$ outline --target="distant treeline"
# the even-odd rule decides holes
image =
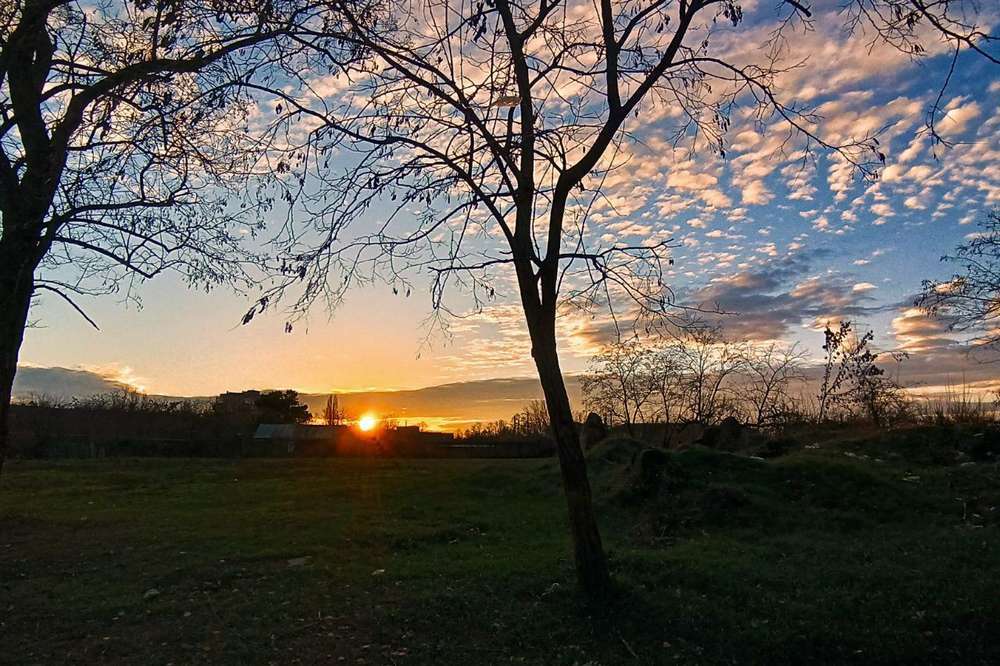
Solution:
[[[13,456],[27,458],[158,457],[248,457],[358,455],[421,457],[534,457],[550,455],[555,448],[547,434],[547,423],[541,403],[529,405],[511,426],[472,428],[470,436],[455,443],[449,434],[420,432],[418,427],[399,427],[390,419],[385,419],[377,435],[367,438],[348,426],[335,396],[331,396],[322,415],[323,425],[305,425],[313,417],[294,391],[224,393],[213,400],[165,400],[127,389],[119,392],[61,401],[38,396],[11,406],[11,440]],[[254,438],[260,424],[280,424],[282,434]]]
[[[471,440],[496,441],[546,439],[551,437],[548,412],[544,402],[540,400],[531,400],[508,420],[501,419],[489,422],[476,423],[456,434],[460,439]]]
[[[59,400],[38,396],[12,404],[10,419],[11,448],[14,456],[31,457],[178,456],[239,456],[247,449],[258,423],[298,423],[310,418],[309,412],[299,401],[296,391],[248,392],[236,394],[223,394],[213,401],[159,399],[128,389],[116,392],[66,400]]]

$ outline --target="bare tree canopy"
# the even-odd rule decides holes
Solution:
[[[582,384],[585,408],[599,414],[605,423],[612,425],[624,424],[631,435],[635,435],[633,425],[648,420],[649,404],[660,385],[656,380],[667,376],[673,368],[660,360],[653,350],[645,347],[635,340],[630,340],[610,345],[591,361],[591,371],[583,377]],[[663,367],[664,372],[656,373]]]
[[[583,377],[582,386],[586,408],[596,411],[610,425],[624,424],[633,435],[633,424],[645,422],[715,424],[728,417],[736,417],[759,428],[765,428],[781,420],[792,397],[791,387],[804,381],[803,363],[805,356],[796,345],[762,344],[726,339],[721,328],[693,327],[678,334],[677,339],[664,344],[643,344],[635,339],[610,344],[592,360],[592,371]]]
[[[0,176],[5,244],[30,238],[33,253],[41,257],[35,287],[89,293],[119,290],[122,275],[143,279],[168,269],[181,270],[194,282],[216,284],[241,273],[240,232],[256,226],[252,214],[264,209],[252,194],[232,186],[254,173],[257,157],[243,141],[253,108],[243,89],[232,84],[275,57],[274,41],[288,23],[266,9],[274,3],[246,3],[222,10],[212,2],[107,2],[85,7],[75,2],[17,2],[0,20],[3,50],[0,54]]]
[[[275,171],[267,162],[275,135],[255,132],[255,90],[242,85],[253,80],[260,88],[273,83],[274,63],[294,47],[288,28],[311,16],[307,6],[271,0],[225,3],[208,0],[100,0],[91,3],[66,0],[13,0],[0,5],[0,466],[5,448],[5,419],[25,323],[32,298],[40,293],[55,294],[85,316],[73,297],[117,292],[134,299],[134,284],[166,271],[180,272],[191,285],[207,288],[224,283],[254,282],[246,268],[260,265],[244,242],[261,228],[263,216],[275,204],[275,195],[253,188],[252,177]]]
[[[780,83],[800,62],[785,62],[787,36],[811,28],[812,10],[796,0],[775,3],[769,14],[779,25],[760,44],[739,41],[744,9],[736,0],[650,0],[614,2],[415,0],[361,14],[334,0],[328,6],[343,17],[347,29],[340,37],[369,54],[365,60],[351,64],[318,46],[309,67],[300,67],[299,89],[287,89],[283,110],[312,130],[294,168],[302,174],[302,188],[296,195],[299,218],[287,227],[286,278],[262,297],[262,306],[283,293],[300,312],[320,300],[336,306],[353,284],[381,280],[408,294],[416,273],[431,275],[434,313],[449,313],[448,286],[464,287],[478,307],[509,287],[522,303],[536,367],[542,383],[562,467],[580,582],[589,595],[602,596],[608,589],[608,574],[591,506],[589,486],[556,351],[556,318],[562,303],[607,308],[646,329],[672,322],[682,304],[668,286],[673,239],[659,235],[634,246],[588,233],[588,214],[602,198],[602,182],[626,166],[620,155],[653,121],[670,120],[665,143],[725,158],[729,124],[737,113],[754,119],[759,131],[784,135],[783,149],[807,162],[816,151],[828,151],[863,176],[874,178],[886,159],[873,133],[837,140],[825,138],[822,119]],[[956,52],[972,50],[994,63],[995,38],[982,29],[976,3],[957,0],[928,4],[915,0],[855,0],[842,7],[843,29],[865,35],[871,45],[895,47],[916,58],[943,41]],[[930,109],[928,125],[932,134],[936,112]]]
[[[942,281],[924,280],[922,292],[915,303],[930,314],[944,319],[952,330],[971,333],[973,345],[994,347],[1000,343],[1000,256],[1000,209],[991,210],[980,224],[980,230],[966,243],[959,246],[953,255],[945,256],[943,260],[957,265],[959,269],[951,278]]]
[[[335,393],[328,396],[328,397],[322,413],[322,422],[329,426],[338,426],[343,425],[347,418],[346,410],[341,406],[339,398]]]
[[[739,389],[740,397],[749,406],[748,421],[759,427],[780,421],[789,403],[793,401],[791,386],[803,382],[805,378],[804,370],[805,354],[796,346],[784,347],[772,343],[758,346],[750,345],[747,349],[743,371],[748,379]]]

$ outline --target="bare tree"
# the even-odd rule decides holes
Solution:
[[[100,0],[86,3],[69,0],[7,0],[0,9],[0,425],[0,470],[6,449],[6,421],[18,356],[32,298],[44,292],[61,298],[93,324],[74,297],[116,292],[135,299],[134,285],[168,270],[181,273],[192,286],[207,288],[248,278],[246,267],[252,258],[241,241],[261,229],[261,215],[273,206],[276,193],[252,189],[249,177],[282,169],[258,161],[269,156],[267,142],[249,140],[255,101],[241,85],[282,52],[277,41],[300,15],[274,0],[221,3],[210,0]]]
[[[922,292],[915,304],[930,314],[942,318],[952,330],[969,332],[974,336],[973,341],[977,346],[995,346],[1000,343],[1000,329],[997,325],[1000,320],[1000,209],[994,209],[988,213],[985,220],[980,223],[980,231],[968,242],[958,246],[954,255],[944,256],[942,260],[959,265],[959,271],[949,279],[941,281],[924,280]]]
[[[900,420],[912,414],[911,401],[905,391],[896,380],[886,374],[882,368],[873,368],[867,374],[858,374],[856,384],[856,402],[867,418],[876,426],[881,427]]]
[[[653,392],[659,402],[658,417],[663,423],[669,425],[686,419],[688,415],[686,401],[687,390],[686,362],[689,358],[681,342],[675,342],[659,348],[654,351],[650,362],[649,377]],[[664,441],[668,440],[671,431],[669,427],[664,430]]]
[[[842,417],[855,418],[862,414],[876,425],[882,425],[889,416],[902,414],[908,406],[905,394],[896,380],[886,376],[884,369],[877,365],[879,354],[871,349],[875,334],[869,330],[859,336],[851,322],[843,321],[835,330],[828,325],[825,330],[825,342],[823,346],[826,356],[818,397],[819,408],[818,417],[821,422],[828,420],[832,414],[837,413]],[[908,356],[904,353],[891,354],[898,364]]]
[[[583,377],[582,384],[586,409],[597,412],[610,425],[624,424],[630,435],[634,435],[634,424],[644,421],[644,413],[656,389],[651,372],[652,351],[634,339],[609,345],[591,361],[591,371]]]
[[[805,381],[803,366],[805,355],[796,345],[789,347],[772,343],[764,346],[748,344],[745,350],[745,360],[743,366],[744,381],[739,388],[742,400],[747,404],[752,422],[758,426],[767,425],[775,416],[780,406],[794,399],[790,392],[790,387],[793,383]]]
[[[745,356],[740,345],[724,337],[720,327],[689,328],[681,341],[679,349],[683,366],[684,388],[687,403],[686,408],[690,419],[696,423],[710,424],[721,419],[725,413],[735,411],[736,404],[735,384],[745,365]]]
[[[328,398],[322,415],[323,421],[326,425],[331,426],[342,425],[346,419],[346,414],[344,409],[340,405],[339,400],[337,395],[331,394]]]
[[[551,437],[551,432],[547,410],[544,402],[539,400],[531,400],[518,412],[513,415],[509,421],[502,419],[490,422],[478,422],[461,432],[460,436],[467,439],[481,438],[486,439],[499,439]]]
[[[515,433],[524,436],[541,436],[546,437],[550,435],[551,431],[547,409],[544,402],[539,400],[531,400],[516,414],[511,419],[511,425]]]
[[[825,353],[823,372],[818,394],[818,420],[825,423],[831,410],[839,403],[846,403],[851,396],[850,385],[852,368],[859,362],[852,362],[851,357],[855,354],[862,354],[868,352],[867,345],[873,335],[869,330],[861,339],[857,338],[850,321],[842,321],[837,328],[825,327],[823,349]]]
[[[805,356],[796,346],[788,347],[774,343],[763,346],[726,340],[718,328],[691,328],[681,332],[682,338],[656,348],[646,347],[634,341],[612,345],[593,360],[594,370],[582,380],[587,407],[598,412],[609,422],[625,424],[632,433],[632,424],[650,420],[672,423],[689,421],[708,424],[740,412],[757,426],[765,425],[781,406],[794,398],[789,391],[791,383],[805,380],[802,364]]]
[[[724,24],[739,26],[743,12],[736,0],[597,0],[593,5],[555,0],[526,1],[416,0],[361,14],[337,0],[329,0],[349,28],[339,37],[372,55],[365,63],[349,64],[319,43],[315,60],[350,83],[349,94],[315,94],[319,86],[308,74],[284,99],[294,116],[314,126],[311,152],[300,166],[304,184],[296,200],[309,223],[288,228],[288,280],[264,294],[267,300],[295,288],[294,307],[303,310],[320,298],[334,306],[355,283],[380,280],[409,295],[413,271],[432,275],[431,301],[437,314],[452,312],[445,295],[451,285],[465,288],[478,306],[497,296],[496,268],[511,269],[557,444],[580,583],[596,599],[608,592],[609,578],[584,463],[557,354],[556,315],[566,298],[584,306],[607,306],[651,326],[671,316],[677,303],[666,282],[672,241],[657,239],[641,245],[602,244],[587,233],[588,211],[600,197],[603,178],[620,166],[619,150],[642,130],[641,116],[669,107],[680,120],[669,139],[725,155],[725,135],[733,113],[745,113],[773,131],[785,132],[804,155],[823,147],[869,175],[885,159],[874,137],[862,136],[834,143],[823,139],[820,118],[804,107],[784,99],[778,80],[794,63],[780,63],[784,33],[809,22],[810,10],[796,0],[786,0],[774,9],[780,27],[749,62],[713,46],[713,36]],[[849,28],[874,27],[873,37],[919,56],[925,24],[960,48],[986,50],[986,37],[974,22],[974,3],[952,0],[928,5],[917,0],[853,0],[844,11]],[[330,32],[318,29],[314,40],[328,39]],[[357,233],[348,230],[354,223],[368,225]]]

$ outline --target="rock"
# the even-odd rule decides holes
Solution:
[[[607,428],[599,414],[592,412],[588,414],[581,430],[581,445],[584,450],[588,450],[608,436]]]
[[[727,449],[733,449],[745,447],[749,440],[750,432],[734,417],[728,417],[721,422],[719,428],[720,446]]]
[[[160,591],[154,588],[151,588],[144,593],[143,598],[147,600],[154,598],[160,595]]]
[[[801,447],[801,443],[794,438],[786,437],[781,437],[765,441],[756,454],[763,458],[773,458],[785,455],[791,451]]]
[[[729,417],[724,419],[719,425],[706,428],[700,440],[700,444],[709,448],[727,450],[737,450],[746,447],[749,443],[751,433],[734,417]]]
[[[639,465],[638,490],[646,495],[650,495],[658,491],[662,483],[665,470],[669,462],[669,457],[667,453],[660,449],[649,448],[642,451],[639,457]]]
[[[303,557],[292,558],[287,561],[288,567],[299,567],[304,566],[308,563],[311,558],[308,555]]]
[[[627,469],[627,480],[618,496],[627,503],[641,502],[659,495],[666,485],[671,465],[670,455],[665,450],[657,448],[645,448],[637,454]]]

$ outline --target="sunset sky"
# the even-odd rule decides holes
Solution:
[[[968,378],[990,382],[1000,366],[983,367],[964,360],[954,336],[910,308],[923,278],[944,278],[949,271],[938,259],[972,234],[989,209],[1000,204],[1000,81],[986,62],[965,56],[944,96],[938,129],[955,146],[933,150],[921,129],[951,60],[944,50],[918,62],[890,50],[867,56],[859,39],[847,42],[832,14],[819,11],[815,30],[796,37],[790,55],[812,53],[807,65],[784,76],[783,87],[794,99],[819,105],[826,133],[837,138],[877,130],[888,162],[878,182],[861,181],[829,155],[803,165],[792,156],[775,157],[781,135],[756,133],[747,118],[734,122],[725,159],[711,153],[674,150],[663,140],[673,119],[669,110],[639,131],[644,143],[631,146],[627,167],[613,173],[604,186],[610,201],[597,203],[591,221],[605,243],[673,237],[683,245],[676,251],[673,284],[682,301],[717,304],[737,314],[726,322],[731,335],[759,340],[799,340],[816,354],[822,321],[845,316],[874,329],[879,348],[910,350],[909,383],[936,386]],[[499,279],[501,299],[481,312],[452,322],[449,336],[435,332],[425,341],[430,300],[424,288],[407,298],[382,285],[359,289],[332,316],[318,308],[290,334],[283,333],[284,313],[272,312],[240,327],[247,301],[223,290],[208,294],[187,291],[178,277],[166,276],[141,287],[142,310],[112,297],[80,301],[102,329],[97,332],[56,298],[41,298],[31,314],[39,325],[28,332],[21,356],[22,365],[83,369],[166,395],[211,395],[225,390],[289,387],[308,392],[402,389],[473,380],[532,376],[527,337],[509,280]],[[604,319],[569,313],[560,320],[562,360],[566,373],[579,373],[609,332]],[[740,37],[748,47],[769,26],[751,21]]]

